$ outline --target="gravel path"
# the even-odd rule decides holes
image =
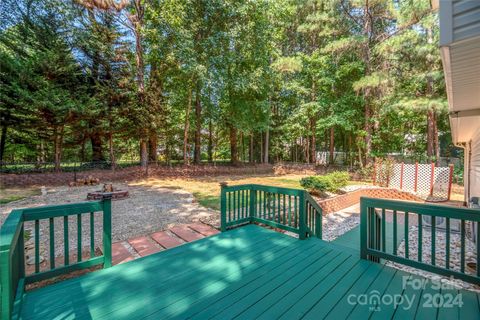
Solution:
[[[180,189],[169,188],[136,186],[124,184],[115,184],[115,188],[129,191],[130,198],[112,201],[112,238],[114,242],[120,241],[165,229],[177,224],[189,223],[195,221],[201,221],[215,226],[219,225],[219,212],[200,206],[195,200],[192,194]],[[102,186],[83,186],[81,187],[69,187],[49,188],[47,195],[34,196],[21,200],[2,205],[1,210],[0,222],[1,224],[12,209],[57,204],[71,203],[85,201],[88,192],[99,190]],[[63,218],[55,218],[55,250],[56,256],[63,255]],[[69,239],[70,251],[77,249],[77,217],[72,215],[69,219]],[[41,253],[44,258],[48,256],[48,237],[41,236],[49,233],[48,220],[42,220],[40,225]],[[82,247],[88,248],[90,241],[90,224],[88,214],[82,216]],[[101,246],[102,218],[100,213],[96,213],[94,219],[95,238],[97,246]],[[33,251],[29,252],[33,247],[33,238],[26,243],[28,256],[32,256]],[[33,222],[25,224],[26,234],[33,234]]]

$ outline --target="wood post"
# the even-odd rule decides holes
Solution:
[[[448,194],[448,200],[450,200],[451,196],[452,184],[453,180],[454,164],[449,164],[449,177]]]
[[[227,224],[226,217],[226,192],[225,188],[228,186],[226,182],[222,182],[220,183],[221,191],[221,231],[224,232],[227,230],[226,225]]]
[[[431,171],[430,188],[430,196],[433,196],[434,183],[435,169],[435,164],[433,161],[431,164]]]

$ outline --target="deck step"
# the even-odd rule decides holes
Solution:
[[[147,236],[142,236],[144,237],[140,237],[129,239],[128,241],[129,243],[135,250],[140,256],[145,256],[153,254],[163,250],[159,245],[154,242],[151,238]]]
[[[200,239],[204,237],[203,235],[199,233],[194,231],[186,226],[182,225],[178,225],[171,228],[170,231],[185,241],[188,242],[194,241]]]
[[[172,248],[182,244],[183,243],[179,238],[175,237],[164,231],[159,231],[161,232],[157,232],[150,235],[152,239],[156,241],[159,244],[166,249]]]

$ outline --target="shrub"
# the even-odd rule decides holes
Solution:
[[[326,175],[318,176],[313,176],[302,178],[300,182],[301,186],[308,190],[320,192],[338,192],[341,188],[345,187],[348,183],[350,176],[348,172],[344,172],[336,171]]]

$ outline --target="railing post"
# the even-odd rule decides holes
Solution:
[[[307,227],[306,224],[306,209],[305,192],[307,191],[302,191],[304,192],[300,192],[299,199],[299,239],[302,240],[306,238]]]
[[[255,186],[250,185],[249,188],[250,193],[249,206],[249,211],[250,223],[254,222],[253,221],[253,219],[256,215],[256,191],[254,187]]]
[[[316,211],[315,224],[315,233],[317,238],[322,239],[322,212]]]
[[[112,193],[105,193],[102,200],[103,214],[103,247],[104,263],[103,267],[108,268],[112,266],[112,236],[111,213],[111,205]]]
[[[361,199],[360,202],[361,206],[360,219],[360,257],[363,259],[367,259],[367,250],[368,224],[368,207],[364,199]]]
[[[226,192],[225,188],[228,186],[226,182],[222,182],[220,183],[221,191],[221,196],[220,200],[221,208],[221,231],[224,232],[228,229],[227,228],[226,223],[227,225],[226,216]]]

